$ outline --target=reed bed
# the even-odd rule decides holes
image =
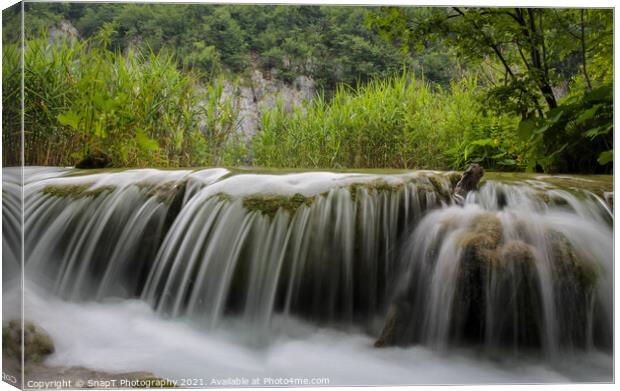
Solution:
[[[484,113],[482,102],[478,99],[476,78],[470,78],[452,84],[450,90],[444,90],[417,79],[412,73],[405,72],[392,78],[375,80],[356,89],[340,86],[331,99],[320,96],[289,114],[282,103],[264,114],[261,122],[262,128],[254,142],[255,164],[264,166],[331,168],[378,168],[382,167],[405,168],[429,168],[438,169],[461,168],[473,160],[486,161],[487,165],[498,165],[501,159],[506,160],[505,146],[499,144],[513,142],[505,138],[493,139],[494,135],[509,129],[514,131],[518,121],[513,117]]]
[[[198,75],[180,71],[174,58],[165,54],[144,53],[130,49],[123,53],[108,50],[105,29],[101,35],[88,40],[36,38],[27,41],[24,50],[24,94],[25,162],[30,165],[73,165],[89,154],[103,152],[108,155],[115,166],[188,166],[220,164],[228,138],[235,132],[234,112],[230,100],[222,97],[222,78],[201,82]],[[3,47],[3,76],[5,80],[3,138],[5,166],[18,163],[20,100],[19,95],[20,73],[20,49],[15,43]]]

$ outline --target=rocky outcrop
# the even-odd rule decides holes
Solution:
[[[225,82],[222,99],[231,99],[234,108],[238,115],[238,131],[244,140],[248,141],[257,133],[261,117],[264,112],[275,107],[278,101],[282,102],[284,110],[293,111],[296,107],[300,107],[304,101],[308,101],[312,99],[315,93],[315,83],[313,79],[303,75],[297,77],[289,84],[265,75],[260,69],[254,69],[249,77],[240,79],[238,83]]]
[[[51,43],[61,42],[59,41],[66,40],[72,42],[76,41],[79,37],[79,33],[77,29],[73,26],[71,22],[67,20],[61,20],[58,24],[49,28],[47,32],[47,35]]]
[[[593,343],[597,344],[597,333],[588,332],[584,320],[596,315],[597,308],[592,305],[591,301],[602,271],[575,249],[563,234],[551,230],[545,231],[541,240],[545,242],[546,251],[504,232],[504,228],[497,212],[485,212],[475,216],[455,241],[455,278],[445,283],[451,284],[447,318],[449,322],[446,338],[450,344],[490,344],[494,346],[541,348],[545,337],[543,292],[540,273],[551,273],[551,289],[559,302],[571,304],[556,306],[554,315],[563,322],[558,337],[566,343],[585,348]],[[422,307],[426,292],[419,292],[415,286],[408,286],[397,293],[387,312],[383,328],[374,346],[381,347],[417,343],[423,340],[423,328],[428,315]],[[414,277],[411,282],[420,282]]]

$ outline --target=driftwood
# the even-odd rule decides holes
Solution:
[[[478,164],[472,164],[463,174],[460,180],[455,187],[453,193],[453,199],[459,204],[463,203],[468,193],[476,189],[478,184],[484,173],[483,167]]]
[[[406,342],[406,335],[407,325],[412,313],[411,306],[407,301],[407,299],[402,299],[392,303],[389,307],[381,334],[374,344],[377,348],[397,345]],[[472,164],[463,174],[460,180],[456,185],[451,196],[457,204],[463,204],[467,195],[471,191],[476,190],[478,184],[484,173],[483,167],[478,164]]]

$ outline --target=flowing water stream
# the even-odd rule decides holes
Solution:
[[[81,365],[102,370],[147,370],[166,377],[329,377],[330,385],[598,381],[612,380],[613,238],[613,211],[600,178],[523,176],[489,178],[459,206],[449,196],[458,176],[454,173],[423,171],[382,174],[313,172],[282,174],[234,172],[224,169],[186,170],[131,170],[93,173],[68,169],[26,168],[24,175],[24,315],[51,333],[58,350],[46,361],[51,365]],[[3,169],[3,276],[6,318],[18,314],[20,200],[19,171]],[[389,347],[373,348],[391,308],[398,318]]]

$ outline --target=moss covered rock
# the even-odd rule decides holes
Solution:
[[[485,213],[477,216],[472,220],[469,231],[462,236],[459,243],[461,256],[458,261],[459,269],[456,281],[455,294],[453,298],[453,325],[452,336],[457,340],[464,340],[474,342],[478,342],[484,339],[487,304],[486,290],[491,276],[497,269],[498,248],[502,241],[502,227],[499,219],[494,213]]]
[[[273,218],[278,210],[283,209],[293,214],[302,206],[310,206],[315,201],[315,197],[307,197],[298,193],[292,196],[274,195],[256,195],[248,196],[243,199],[243,206],[249,211],[255,211]]]
[[[450,196],[452,189],[448,186],[450,186],[447,182],[445,178],[439,176],[431,175],[427,177],[428,182],[432,185],[433,190],[443,199],[447,200]]]
[[[494,329],[489,331],[498,341],[508,346],[517,346],[540,347],[543,333],[542,326],[542,298],[536,266],[536,251],[531,245],[519,240],[513,240],[504,244],[498,251],[498,260],[500,265],[494,278],[494,284],[493,301],[491,310],[503,314],[495,318]]]
[[[28,362],[39,362],[43,361],[45,357],[54,352],[55,348],[52,340],[46,331],[35,325],[32,322],[26,321],[23,326],[24,348],[24,360]],[[2,334],[3,348],[3,354],[10,358],[21,360],[22,344],[22,323],[18,320],[12,320],[3,326]]]
[[[505,264],[517,265],[531,269],[535,267],[535,256],[533,247],[522,241],[518,240],[512,240],[503,245],[499,250],[498,258]]]
[[[158,183],[146,182],[142,182],[136,183],[136,186],[145,192],[148,197],[157,197],[160,202],[165,203],[171,203],[178,198],[182,199],[186,186],[186,181],[169,181]]]
[[[93,183],[86,183],[82,184],[62,185],[47,185],[40,191],[44,194],[62,198],[79,199],[89,197],[96,197],[102,194],[113,192],[117,188],[114,186],[102,186],[91,189]]]
[[[555,231],[549,231],[546,238],[553,263],[554,270],[558,283],[565,284],[570,286],[574,285],[584,291],[594,289],[601,272],[600,268],[588,260],[580,258],[568,239],[562,233]]]

